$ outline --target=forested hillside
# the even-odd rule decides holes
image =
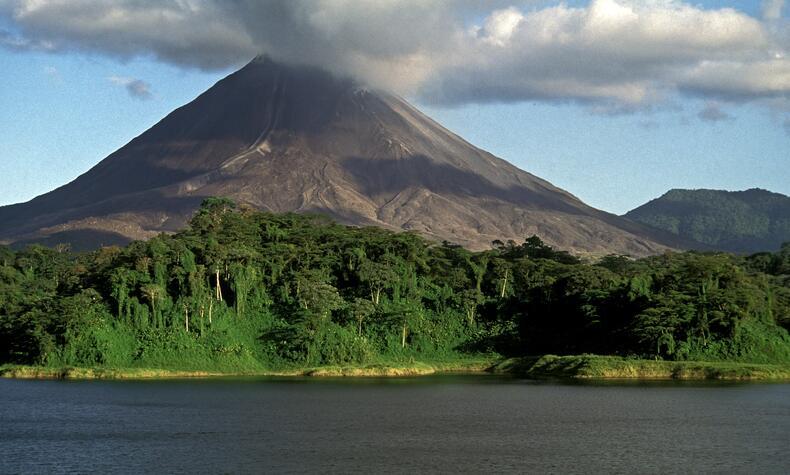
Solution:
[[[760,189],[733,192],[720,190],[689,190],[675,189],[627,213],[624,217],[657,228],[717,249],[732,252],[747,253],[778,250],[782,243],[790,241],[790,197]]]
[[[674,253],[637,260],[612,255],[593,265],[551,248],[534,236],[521,243],[495,243],[495,249],[474,253],[456,245],[431,243],[414,234],[337,225],[324,218],[292,214],[272,214],[240,209],[226,199],[207,199],[185,232],[83,254],[34,246],[18,252],[0,247],[0,362],[56,365],[239,370],[333,364],[454,358],[464,354],[495,353],[503,355],[599,353],[682,360],[691,359],[790,363],[790,245],[777,253],[740,257],[728,254]]]

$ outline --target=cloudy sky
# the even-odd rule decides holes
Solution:
[[[0,175],[7,177],[0,191],[0,205],[25,200],[67,182],[238,67],[260,53],[285,61],[313,64],[401,94],[468,140],[574,193],[592,205],[620,214],[674,187],[740,189],[759,187],[790,194],[790,23],[784,0],[701,1],[659,0],[522,1],[338,0],[117,0],[0,0]]]

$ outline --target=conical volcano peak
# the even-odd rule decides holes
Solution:
[[[339,102],[347,99],[361,86],[349,77],[339,77],[325,70],[312,66],[275,61],[267,56],[258,56],[240,70],[219,83],[210,91],[233,103],[233,109],[223,113],[226,117],[236,115],[268,115],[268,119],[277,123],[266,123],[266,126],[299,132],[314,131],[327,123],[335,112]],[[246,106],[240,107],[236,99],[246,102]]]
[[[343,89],[348,90],[359,87],[359,83],[348,76],[340,76],[318,67],[306,64],[280,61],[265,55],[258,55],[238,71],[228,77],[241,76],[248,76],[263,81],[271,80],[271,77],[277,77],[284,81],[291,82],[293,87],[317,86],[317,93],[329,89]],[[310,91],[306,89],[300,92],[309,93]]]
[[[589,207],[572,195],[464,141],[397,96],[369,89],[358,82],[312,66],[280,62],[261,55],[155,125],[69,184],[24,204],[0,208],[0,242],[68,242],[77,248],[144,238],[182,228],[205,197],[222,196],[268,211],[321,212],[345,223],[416,231],[432,238],[459,243],[475,249],[486,248],[494,240],[519,242],[534,233],[553,246],[577,252],[642,255],[665,250],[667,241],[657,242],[646,228]]]
[[[264,53],[260,53],[254,57],[248,64],[253,63],[264,63],[271,60],[269,56]]]

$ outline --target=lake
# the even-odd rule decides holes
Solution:
[[[296,472],[554,472],[665,473],[669,472],[790,473],[790,384],[672,383],[547,383],[492,376],[478,375],[388,379],[248,378],[156,381],[42,381],[0,380],[0,473],[78,472],[225,473]]]

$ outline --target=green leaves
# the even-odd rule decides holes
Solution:
[[[675,253],[638,260],[608,255],[592,266],[531,236],[522,243],[498,243],[496,248],[476,253],[449,243],[435,244],[412,233],[397,234],[376,228],[348,228],[316,216],[259,213],[223,200],[207,200],[184,232],[83,255],[35,246],[18,253],[0,246],[0,361],[76,364],[170,364],[197,367],[232,365],[313,365],[453,355],[463,351],[495,351],[511,354],[564,353],[603,353],[665,358],[738,358],[752,360],[790,358],[786,328],[790,324],[790,245],[778,252],[743,258],[727,254]]]

